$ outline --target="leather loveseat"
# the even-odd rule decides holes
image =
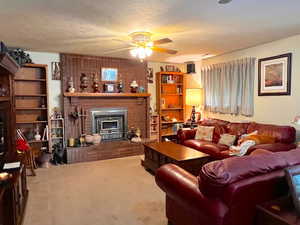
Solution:
[[[180,129],[177,134],[178,142],[183,145],[187,146],[210,155],[215,159],[221,159],[229,157],[228,151],[229,147],[222,144],[218,144],[219,139],[221,134],[228,133],[237,136],[237,140],[241,135],[257,131],[259,135],[264,135],[274,137],[276,143],[270,144],[265,144],[257,145],[252,147],[248,150],[248,154],[257,149],[265,149],[273,152],[282,151],[287,151],[296,148],[295,141],[296,135],[296,131],[294,127],[288,126],[282,126],[266,124],[262,124],[253,122],[249,123],[234,123],[222,120],[216,119],[206,119],[199,124],[202,126],[214,126],[214,131],[213,138],[212,142],[199,140],[195,140],[195,136],[197,129],[188,130]]]
[[[235,157],[214,161],[203,166],[198,177],[192,175],[181,168],[173,164],[167,164],[158,169],[156,175],[156,182],[161,189],[166,193],[166,215],[170,224],[175,225],[253,225],[255,218],[255,208],[257,204],[275,199],[288,193],[288,186],[285,180],[283,168],[300,164],[300,149],[296,149],[290,151],[273,153],[265,150],[265,154],[253,154],[261,150],[256,150],[249,156]]]

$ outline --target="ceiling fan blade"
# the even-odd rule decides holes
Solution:
[[[122,51],[128,50],[134,48],[131,46],[126,46],[128,47],[119,48],[108,50],[103,52],[103,54],[109,54]]]
[[[111,40],[113,41],[120,42],[124,44],[124,43],[128,45],[135,46],[137,46],[135,44],[130,41],[119,39],[114,38],[114,39]]]
[[[164,38],[162,39],[161,39],[153,41],[153,44],[156,45],[164,44],[172,42],[172,40],[168,38]]]
[[[153,49],[151,50],[155,51],[169,54],[175,54],[179,51],[164,48],[160,48],[155,46],[151,48]]]

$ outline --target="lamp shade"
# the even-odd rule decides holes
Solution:
[[[203,89],[201,88],[192,88],[190,89],[186,89],[186,105],[193,106],[201,106],[203,103]]]

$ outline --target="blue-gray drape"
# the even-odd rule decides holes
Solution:
[[[201,70],[201,77],[204,90],[204,110],[212,112],[249,116],[253,116],[254,110],[253,102],[254,100],[254,87],[255,65],[255,58],[247,58],[229,62],[212,65]]]

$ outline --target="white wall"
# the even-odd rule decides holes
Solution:
[[[250,48],[233,52],[231,53],[203,60],[203,67],[212,64],[229,61],[236,59],[247,57],[257,57],[256,65],[254,91],[254,116],[250,117],[236,116],[221,114],[206,113],[206,116],[218,118],[233,121],[253,121],[265,123],[269,123],[283,125],[292,125],[291,122],[295,116],[300,114],[300,90],[299,86],[300,82],[300,35],[276,41]],[[282,54],[291,52],[293,54],[292,59],[292,67],[291,90],[291,96],[258,96],[258,59]]]
[[[51,62],[59,62],[60,58],[59,57],[59,53],[55,53],[39,52],[28,51],[29,54],[34,63],[39,64],[47,64],[48,66],[48,76],[47,81],[48,81],[49,101],[49,112],[47,113],[51,113],[53,108],[57,107],[61,108],[62,106],[61,99],[62,101],[61,94],[61,81],[57,80],[52,80]]]

